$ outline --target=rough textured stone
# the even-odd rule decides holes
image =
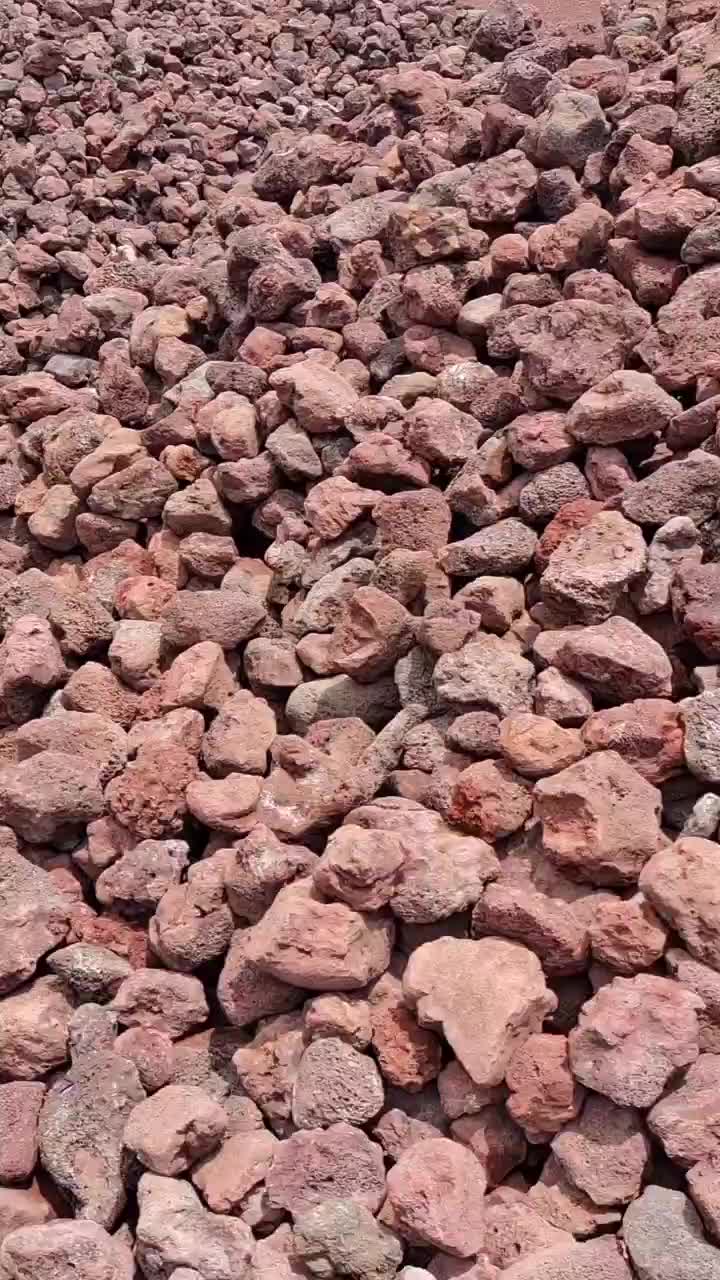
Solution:
[[[102,1227],[93,1222],[60,1221],[55,1223],[22,1227],[8,1235],[0,1248],[0,1263],[11,1280],[30,1280],[30,1276],[50,1279],[53,1275],[73,1273],[85,1280],[132,1280],[133,1272],[132,1252],[122,1241],[110,1236]]]
[[[338,1275],[364,1280],[384,1280],[395,1275],[398,1264],[402,1261],[402,1246],[396,1236],[381,1224],[361,1205],[350,1200],[328,1200],[299,1215],[294,1223],[294,1249],[299,1259],[312,1274],[321,1275],[332,1267]]]
[[[702,1006],[701,998],[666,979],[648,975],[639,975],[631,979],[617,978],[599,991],[582,1009],[577,1028],[569,1035],[570,1062],[574,1075],[585,1085],[622,1106],[647,1107],[654,1103],[675,1071],[694,1062],[698,1056],[699,1031],[697,1013]]]
[[[623,1224],[623,1237],[634,1269],[641,1280],[694,1280],[700,1277],[715,1280],[720,1273],[720,1252],[704,1239],[700,1219],[689,1200],[682,1192],[658,1186],[646,1187],[641,1197],[628,1207]]]
[[[673,845],[657,853],[644,868],[640,878],[640,888],[657,912],[680,936],[692,955],[715,969],[720,969],[720,906],[716,898],[716,868],[719,846],[712,841],[684,836]]]
[[[277,1152],[267,1178],[267,1196],[272,1206],[289,1211],[294,1217],[328,1200],[349,1198],[376,1213],[382,1203],[385,1192],[385,1173],[381,1148],[359,1130],[345,1123],[338,1123],[325,1130],[301,1130],[286,1140]]]
[[[430,1245],[453,1256],[466,1257],[477,1252],[482,1244],[484,1225],[483,1195],[485,1184],[481,1165],[470,1151],[447,1139],[441,1138],[421,1143],[403,1156],[389,1172],[387,1182],[387,1197],[382,1215],[385,1221],[411,1242]]]
[[[576,878],[597,884],[622,885],[635,883],[645,863],[663,846],[664,840],[659,825],[661,802],[659,792],[647,782],[613,750],[594,754],[549,778],[542,779],[535,788],[536,811],[542,823],[543,850],[553,863]]]
[[[638,1112],[632,1108],[618,1107],[607,1098],[591,1095],[586,1101],[579,1117],[571,1122],[553,1139],[552,1150],[570,1181],[600,1207],[628,1202],[638,1196],[650,1153],[650,1147]]]
[[[480,1087],[496,1084],[502,1080],[513,1052],[528,1036],[539,1029],[543,1019],[555,1006],[555,998],[546,986],[537,957],[525,948],[503,940],[487,939],[472,941],[457,939],[441,939],[423,945],[414,952],[405,971],[403,984],[406,996],[416,1009],[420,1025],[440,1028],[470,1076]]]

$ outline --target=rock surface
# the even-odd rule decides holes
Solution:
[[[1,0],[0,60],[0,1280],[581,1280],[720,1280],[720,434],[720,72],[713,0],[594,1],[466,0],[221,0]]]

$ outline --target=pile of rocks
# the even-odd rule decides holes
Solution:
[[[720,21],[715,0],[610,0],[603,25],[546,33],[533,10],[497,0],[484,9],[449,3],[247,0],[0,0],[0,1280],[429,1280],[720,1280],[720,350]]]

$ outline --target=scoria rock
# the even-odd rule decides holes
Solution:
[[[441,1030],[470,1076],[480,1087],[496,1084],[502,1080],[513,1052],[530,1034],[538,1030],[545,1016],[555,1008],[555,998],[545,985],[539,962],[534,954],[518,944],[490,938],[477,941],[447,938],[424,944],[413,953],[404,974],[403,984],[407,999],[416,1009],[420,1024]]]

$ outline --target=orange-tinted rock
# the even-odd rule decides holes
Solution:
[[[510,1061],[506,1075],[506,1080],[510,1093],[507,1108],[511,1116],[522,1128],[531,1142],[545,1142],[576,1116],[582,1103],[584,1091],[575,1080],[569,1067],[567,1037],[538,1033],[529,1037],[517,1050]]]
[[[680,711],[667,699],[641,698],[616,707],[596,711],[588,719],[580,732],[587,751],[613,750],[650,782],[657,785],[680,771],[684,763],[683,745],[684,732]]]
[[[389,1083],[412,1092],[417,1091],[436,1077],[440,1069],[442,1058],[441,1042],[431,1030],[418,1024],[417,1019],[403,995],[401,981],[388,972],[373,985],[369,999],[369,1009],[373,1045],[383,1076]]]
[[[644,865],[665,843],[659,825],[660,793],[614,751],[604,751],[592,755],[549,778],[542,779],[535,787],[536,811],[542,823],[544,852],[552,862],[575,878],[602,885],[635,884]]]
[[[558,772],[581,759],[585,751],[580,733],[576,730],[563,728],[551,719],[529,713],[519,713],[502,720],[500,728],[500,748],[509,765],[517,772],[526,777],[534,779]]]
[[[450,816],[458,826],[491,841],[510,834],[522,826],[533,809],[530,785],[503,762],[484,761],[470,766],[461,773],[453,790]]]

